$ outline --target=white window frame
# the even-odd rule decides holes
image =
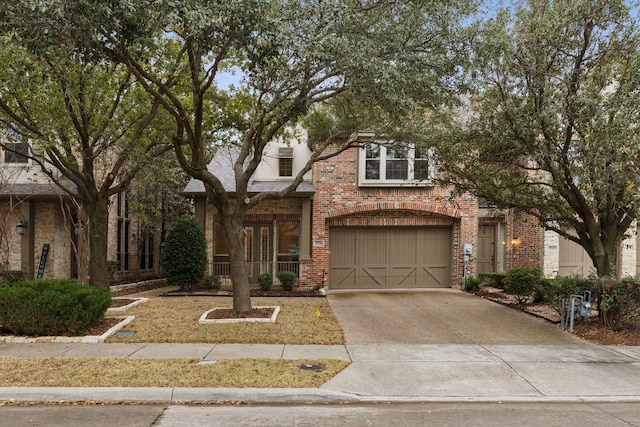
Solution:
[[[294,152],[293,147],[278,147],[278,177],[285,179],[292,179],[294,176]],[[291,175],[282,175],[282,169],[281,160],[285,159],[290,162],[291,170]]]
[[[15,162],[17,161],[6,161],[6,156],[10,153],[15,156],[16,154],[5,149],[0,150],[2,156],[0,162],[1,163],[10,167],[23,167],[31,165],[31,160],[28,156],[30,153],[31,148],[21,135],[10,129],[2,132],[2,136],[4,144],[23,144],[26,148],[27,153],[25,161]]]
[[[428,152],[428,178],[421,180],[414,179],[415,155],[415,148],[411,145],[406,145],[408,166],[407,179],[385,179],[386,171],[387,149],[393,149],[393,141],[375,141],[374,143],[379,149],[379,179],[367,179],[366,174],[366,155],[367,147],[362,147],[359,151],[358,159],[359,165],[358,183],[360,187],[400,187],[409,186],[418,187],[433,186],[434,173],[433,158],[430,149]]]

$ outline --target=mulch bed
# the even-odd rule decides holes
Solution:
[[[106,317],[96,325],[86,331],[85,335],[94,336],[99,336],[107,332],[108,330],[122,321],[122,319]]]
[[[218,308],[209,312],[206,318],[209,319],[238,319],[261,318],[271,318],[273,314],[275,309],[271,307],[267,308],[253,308],[248,312],[242,313],[238,313],[234,312],[232,308]]]
[[[250,289],[250,297],[257,297],[325,297],[320,292],[309,289],[296,289],[292,291],[288,291],[278,288],[274,288],[268,291],[264,291],[256,287]],[[205,287],[195,286],[190,290],[182,290],[178,289],[166,292],[160,295],[164,297],[179,296],[233,296],[233,292],[231,288],[211,289],[206,289]]]
[[[620,330],[613,330],[604,326],[594,312],[594,316],[589,318],[579,318],[575,321],[573,335],[592,343],[600,345],[609,345],[640,346],[640,333],[634,331]],[[480,297],[488,299],[508,306],[512,308],[521,310],[526,313],[542,318],[555,324],[560,324],[560,315],[556,310],[551,307],[544,304],[536,303],[531,303],[521,304],[516,302],[515,298],[501,291],[496,291],[492,289],[481,288],[481,290],[470,292]]]

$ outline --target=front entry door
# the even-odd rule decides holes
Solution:
[[[250,283],[257,283],[257,276],[263,273],[271,272],[271,266],[273,258],[271,228],[270,224],[254,224],[245,226],[245,258],[247,262]]]
[[[495,272],[495,245],[496,225],[480,225],[478,235],[478,244],[477,265],[478,273],[491,272]]]

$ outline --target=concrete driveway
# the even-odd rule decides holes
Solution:
[[[464,344],[489,345],[578,345],[587,343],[572,336],[551,323],[487,300],[456,290],[439,290],[376,292],[329,292],[327,297],[334,313],[343,328],[347,344]]]

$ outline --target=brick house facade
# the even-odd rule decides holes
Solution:
[[[290,260],[295,260],[300,287],[323,285],[331,289],[394,289],[424,287],[460,287],[465,273],[475,277],[480,271],[504,271],[516,266],[540,266],[542,233],[534,221],[522,221],[505,212],[494,215],[490,209],[481,208],[478,199],[470,195],[454,196],[452,189],[434,185],[432,180],[437,169],[429,164],[429,177],[417,180],[418,172],[427,170],[424,160],[416,150],[399,155],[390,151],[371,153],[363,148],[352,148],[332,158],[314,164],[312,172],[291,196],[283,200],[266,202],[252,209],[245,218],[247,237],[247,258],[253,280],[259,272],[277,273]],[[206,233],[210,254],[210,274],[226,276],[225,244],[217,227],[217,217],[214,206],[206,202],[203,184],[193,179],[185,189],[184,194],[195,199],[196,214]],[[297,165],[307,160],[304,144],[279,142],[268,146],[264,158],[276,163],[259,171],[249,188],[250,192],[280,188],[289,181],[278,174],[277,161],[283,147],[294,147],[294,177]],[[209,165],[233,196],[234,181],[228,151],[220,150]],[[280,224],[288,221],[295,230],[284,243]],[[297,241],[294,257],[286,257],[286,243],[293,237]],[[463,253],[465,246],[471,247],[471,256],[465,257]],[[380,177],[385,174],[394,178],[386,181]]]

